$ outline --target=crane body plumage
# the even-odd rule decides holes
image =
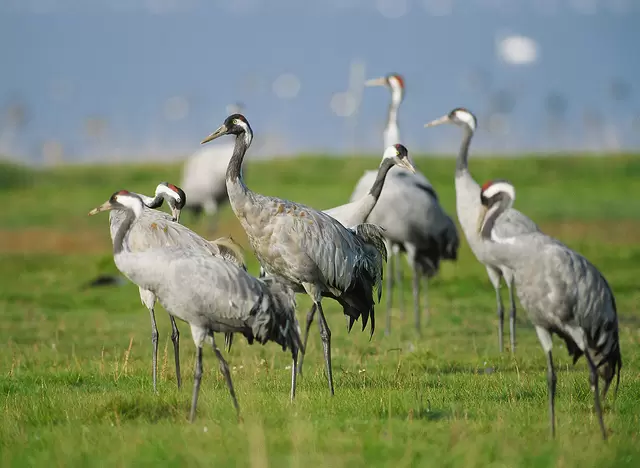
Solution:
[[[590,369],[590,379],[595,399],[594,403],[604,439],[606,434],[602,416],[598,392],[598,373],[605,382],[602,398],[606,396],[607,391],[616,373],[619,380],[622,363],[619,340],[617,311],[614,295],[608,283],[600,271],[584,257],[556,239],[539,232],[528,232],[512,235],[503,235],[497,224],[515,198],[515,190],[512,185],[504,181],[484,184],[482,194],[484,212],[482,225],[478,230],[486,258],[498,264],[507,266],[513,274],[518,297],[536,331],[542,346],[547,355],[550,421],[551,431],[555,435],[555,416],[554,405],[556,378],[552,355],[552,333],[563,338],[574,363],[584,354]]]
[[[255,340],[263,344],[270,340],[291,351],[295,364],[299,352],[302,348],[299,326],[295,317],[295,297],[293,291],[273,278],[262,280],[253,277],[243,269],[232,263],[199,248],[188,245],[178,245],[155,247],[142,251],[131,251],[128,247],[128,238],[148,210],[137,196],[125,191],[114,193],[108,202],[93,210],[91,214],[110,209],[125,209],[127,213],[114,238],[114,258],[117,268],[128,278],[142,289],[153,293],[170,315],[189,323],[197,350],[196,373],[190,420],[194,419],[202,370],[202,346],[207,337],[211,338],[236,409],[239,410],[227,364],[215,344],[212,333],[242,333],[251,343]],[[295,368],[292,372],[292,384],[291,399],[295,393]]]
[[[253,192],[247,187],[242,178],[242,161],[254,135],[245,117],[239,114],[233,114],[226,119],[223,125],[202,142],[205,143],[226,134],[236,134],[235,149],[227,171],[226,182],[231,206],[242,227],[257,258],[267,274],[278,278],[297,292],[309,294],[320,314],[320,329],[330,390],[333,395],[333,383],[330,352],[330,331],[320,304],[322,297],[331,297],[337,300],[352,323],[362,317],[364,328],[370,318],[372,334],[375,326],[373,290],[381,287],[382,275],[382,264],[386,257],[380,229],[374,226],[357,226],[350,230],[330,216],[305,205]]]

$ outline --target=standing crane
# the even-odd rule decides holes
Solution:
[[[272,340],[291,352],[293,360],[291,400],[295,395],[296,366],[298,352],[302,350],[299,326],[295,316],[295,296],[292,290],[272,278],[259,280],[237,266],[209,253],[186,246],[157,246],[142,252],[131,251],[127,245],[127,238],[131,237],[137,224],[145,223],[142,216],[152,214],[139,197],[124,190],[113,194],[108,201],[93,209],[89,215],[109,210],[125,210],[126,216],[118,228],[113,244],[114,258],[117,268],[142,290],[151,291],[170,315],[189,323],[197,352],[190,421],[194,421],[202,373],[202,346],[209,336],[239,418],[240,411],[227,363],[215,343],[214,332],[242,333],[251,345],[255,339],[262,344]]]
[[[555,407],[556,377],[552,355],[552,333],[560,336],[565,342],[574,363],[584,354],[590,371],[590,382],[594,396],[594,405],[604,440],[608,437],[603,420],[598,387],[598,375],[604,380],[603,401],[615,375],[617,374],[616,395],[619,383],[622,361],[619,341],[617,312],[614,296],[606,280],[599,270],[585,258],[555,239],[536,231],[522,234],[509,234],[500,229],[497,222],[506,210],[510,209],[515,198],[515,187],[504,180],[485,182],[480,191],[481,213],[476,229],[480,236],[487,256],[495,259],[496,263],[508,266],[513,274],[519,299],[535,328],[540,342],[547,358],[547,375],[551,434],[555,436]]]
[[[464,108],[456,108],[446,115],[426,124],[425,128],[447,123],[459,126],[464,129],[464,135],[456,164],[455,176],[456,206],[458,218],[467,241],[472,251],[476,257],[485,267],[496,294],[498,325],[499,351],[503,352],[503,334],[504,308],[500,292],[501,278],[503,278],[509,290],[510,304],[510,316],[509,320],[511,352],[515,354],[516,344],[516,331],[515,327],[516,311],[515,299],[513,287],[513,274],[507,266],[496,264],[494,259],[487,256],[477,230],[478,217],[481,211],[481,206],[479,197],[480,187],[470,174],[468,166],[468,157],[470,144],[477,126],[477,119],[470,111]],[[496,222],[496,228],[503,236],[512,236],[539,231],[538,226],[529,218],[516,209],[508,208]]]
[[[183,169],[181,185],[190,196],[184,209],[192,212],[197,216],[203,214],[211,218],[211,229],[215,228],[218,211],[228,202],[228,198],[225,180],[226,169],[233,151],[233,144],[221,143],[221,144],[202,147],[189,157],[185,163]],[[227,107],[227,114],[242,112],[243,105],[239,103]]]
[[[399,297],[400,309],[403,314],[404,304],[402,293],[402,273],[399,258],[400,252],[406,252],[408,262],[412,271],[412,283],[414,310],[414,321],[416,329],[420,334],[421,309],[420,302],[420,279],[424,277],[429,278],[437,274],[441,259],[456,260],[459,243],[459,238],[455,224],[441,206],[436,192],[431,184],[421,172],[412,173],[399,165],[390,170],[379,200],[367,219],[368,223],[379,225],[385,229],[386,245],[391,257],[386,287],[386,334],[390,333],[394,283]],[[387,76],[367,81],[366,86],[386,86],[392,91],[386,126],[383,134],[385,147],[400,143],[400,138],[397,117],[399,108],[404,96],[404,80],[400,75],[392,74]],[[375,171],[366,171],[357,184],[351,196],[351,202],[364,196],[372,185],[376,177]],[[425,287],[425,307],[427,302]]]
[[[135,193],[148,208],[159,208],[166,198],[172,212],[172,217],[162,212],[150,209],[143,212],[141,222],[135,225],[130,235],[126,240],[127,248],[134,252],[167,245],[183,245],[206,251],[211,255],[220,256],[246,270],[243,259],[238,246],[227,238],[221,238],[211,242],[201,237],[186,227],[174,222],[178,220],[186,199],[184,191],[175,185],[163,182],[156,187],[155,198]],[[150,313],[152,329],[152,345],[153,349],[152,362],[153,388],[157,392],[157,368],[158,334],[154,311],[156,298],[153,292],[140,288],[139,292],[141,301]],[[174,318],[170,315],[172,331],[171,338],[174,350],[177,386],[181,388],[181,378],[179,354],[179,331]],[[126,212],[115,209],[110,211],[109,218],[111,239],[113,243],[119,228],[126,217]],[[229,348],[232,339],[229,333],[225,337],[225,342]]]
[[[226,181],[231,207],[246,233],[255,255],[267,273],[283,281],[297,292],[308,294],[319,312],[320,335],[322,340],[327,377],[330,393],[334,394],[330,345],[331,333],[321,305],[322,297],[331,297],[342,305],[344,314],[350,318],[349,328],[362,316],[363,330],[371,317],[371,335],[375,328],[373,289],[377,289],[380,300],[383,263],[386,259],[386,252],[380,227],[365,224],[349,229],[327,214],[304,205],[254,192],[247,187],[242,176],[242,162],[253,138],[253,132],[246,118],[240,114],[231,114],[219,128],[202,141],[202,145],[224,135],[236,135],[235,148],[227,170]]]

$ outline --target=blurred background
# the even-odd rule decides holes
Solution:
[[[4,0],[0,1],[0,156],[33,165],[81,162],[108,162],[180,159],[198,149],[199,141],[223,121],[229,104],[242,103],[256,134],[253,157],[287,156],[303,152],[342,154],[380,151],[389,95],[379,89],[363,89],[363,80],[395,72],[405,76],[407,93],[399,116],[403,140],[411,151],[454,155],[460,138],[458,130],[425,131],[422,124],[459,106],[469,107],[479,118],[480,128],[473,145],[477,153],[568,152],[616,152],[640,147],[640,103],[638,97],[639,60],[629,60],[640,41],[640,3],[634,0],[327,0],[303,2],[294,0]]]

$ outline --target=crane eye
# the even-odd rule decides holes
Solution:
[[[233,122],[234,125],[239,125],[239,121],[238,119],[234,119]]]

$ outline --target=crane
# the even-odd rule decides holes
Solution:
[[[322,297],[331,297],[342,305],[344,314],[349,317],[349,329],[361,316],[363,321],[363,331],[370,317],[372,334],[375,328],[373,289],[378,289],[378,301],[381,293],[382,267],[387,255],[381,230],[378,226],[366,224],[349,229],[328,215],[304,205],[254,192],[247,187],[242,176],[242,162],[253,138],[253,132],[246,118],[240,114],[229,115],[220,127],[202,141],[202,145],[224,135],[236,135],[235,148],[227,170],[226,181],[231,207],[246,233],[255,255],[267,273],[283,281],[298,293],[306,293],[311,298],[319,313],[319,323],[328,383],[331,396],[334,392],[331,359],[331,333],[321,305]]]
[[[228,197],[225,182],[226,169],[233,151],[233,144],[227,143],[202,147],[189,157],[183,167],[181,185],[190,196],[184,209],[193,212],[197,217],[203,213],[212,219],[210,228],[214,230],[217,213],[228,201]],[[227,106],[227,114],[241,112],[244,106],[240,103]]]
[[[136,224],[130,235],[126,240],[128,248],[133,251],[143,251],[155,247],[161,247],[167,245],[188,245],[205,251],[212,255],[220,256],[246,270],[243,257],[239,251],[239,247],[227,238],[221,238],[211,242],[202,238],[194,232],[176,222],[179,218],[186,199],[185,191],[174,185],[163,181],[157,186],[154,198],[135,193],[148,208],[159,208],[166,199],[171,208],[172,216],[155,210],[148,210],[143,213],[141,223]],[[139,293],[142,304],[147,308],[150,314],[152,329],[152,345],[153,349],[152,362],[153,390],[157,392],[157,368],[158,334],[154,310],[156,298],[151,291],[140,289]],[[179,353],[179,331],[174,318],[170,315],[172,331],[171,338],[173,344],[177,385],[181,388],[181,379]],[[117,209],[110,211],[109,218],[111,239],[113,243],[120,226],[126,217],[126,212]],[[225,342],[229,347],[232,339],[231,335],[225,335]]]
[[[480,187],[470,174],[468,166],[468,157],[470,144],[477,126],[477,118],[468,110],[462,107],[452,110],[449,114],[425,124],[425,128],[447,123],[459,126],[464,129],[464,135],[456,164],[455,176],[456,206],[459,221],[470,248],[476,257],[485,267],[496,294],[498,322],[498,334],[499,350],[503,353],[503,334],[504,308],[500,292],[501,281],[503,277],[509,291],[510,305],[509,323],[511,352],[515,354],[516,344],[516,330],[515,326],[516,310],[513,281],[513,274],[507,266],[496,264],[494,259],[487,258],[484,250],[485,244],[481,242],[476,228],[481,206],[479,199]],[[508,208],[496,222],[496,227],[502,235],[511,236],[539,231],[538,226],[529,218],[516,209]]]
[[[202,373],[202,349],[206,338],[210,339],[238,415],[240,411],[227,363],[215,343],[214,332],[242,333],[251,345],[255,339],[262,344],[272,341],[291,351],[293,360],[291,399],[295,397],[296,363],[299,351],[303,350],[300,337],[300,328],[295,316],[295,296],[292,290],[273,278],[259,280],[237,266],[205,251],[193,249],[188,246],[156,246],[141,252],[131,251],[126,244],[137,224],[144,223],[143,216],[152,212],[143,203],[140,197],[123,189],[113,194],[106,202],[90,211],[89,216],[108,210],[125,210],[126,216],[118,228],[113,244],[114,259],[118,269],[142,290],[151,291],[170,315],[189,323],[196,348],[196,362],[190,421],[194,421]]]
[[[594,404],[603,438],[608,438],[603,420],[598,387],[598,375],[604,380],[603,401],[615,375],[617,374],[616,393],[618,389],[622,361],[619,340],[617,311],[613,292],[601,272],[585,258],[557,240],[540,232],[532,232],[521,234],[506,234],[499,229],[497,221],[512,205],[515,198],[515,187],[505,180],[487,181],[481,188],[480,199],[482,208],[476,230],[480,235],[488,256],[496,259],[497,263],[508,266],[513,273],[519,299],[535,328],[540,342],[547,358],[547,376],[551,433],[555,436],[555,407],[556,377],[552,354],[552,334],[556,334],[564,340],[574,363],[584,354],[590,371],[590,382],[594,397]]]
[[[390,170],[378,201],[366,221],[385,228],[386,246],[391,258],[389,264],[390,270],[387,275],[386,294],[386,322],[385,333],[390,334],[394,283],[397,285],[401,313],[404,309],[402,291],[402,275],[399,254],[404,251],[412,272],[412,283],[414,310],[414,322],[416,329],[420,334],[421,309],[420,302],[420,279],[433,277],[438,272],[441,259],[456,260],[459,243],[459,238],[455,224],[441,206],[436,191],[426,177],[420,172],[411,173],[404,168],[397,166]],[[383,134],[385,147],[400,143],[400,137],[397,119],[399,107],[403,100],[405,87],[403,78],[397,74],[391,74],[386,76],[366,81],[365,86],[386,86],[391,92],[391,97],[385,130]],[[376,178],[376,171],[366,171],[357,183],[351,197],[352,201],[362,198]],[[425,288],[425,306],[427,301]]]

